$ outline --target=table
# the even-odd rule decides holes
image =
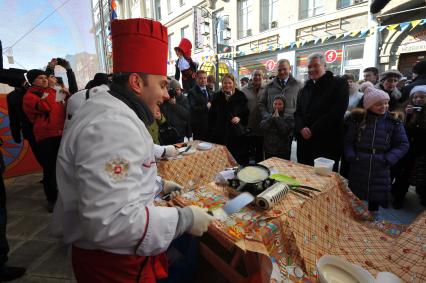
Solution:
[[[187,186],[190,181],[193,181],[197,188],[213,181],[217,173],[228,167],[233,167],[237,165],[235,160],[225,146],[214,144],[210,150],[198,150],[194,153],[189,155],[182,155],[182,158],[170,160],[161,160],[158,166],[158,175],[167,180],[172,180],[185,187]],[[196,148],[199,141],[192,142],[192,147]]]
[[[258,255],[268,255],[272,267],[271,272],[263,276],[270,276],[270,280],[283,281],[283,280],[315,282],[317,277],[316,262],[322,255],[329,254],[340,256],[369,270],[373,276],[382,271],[391,271],[403,280],[411,282],[426,282],[426,212],[424,212],[408,227],[391,225],[384,223],[373,223],[364,219],[368,216],[368,212],[348,189],[345,180],[335,173],[324,176],[316,175],[311,167],[276,158],[272,158],[262,163],[269,168],[296,178],[299,182],[322,190],[312,198],[306,198],[290,193],[270,211],[264,212],[252,207],[245,208],[240,212],[233,215],[223,222],[216,221],[209,227],[209,234],[213,235],[224,247],[239,247],[231,263],[222,262],[217,258],[213,258],[216,267],[232,282],[239,282],[242,277],[237,275],[233,268],[242,253],[249,252],[249,256]],[[189,192],[176,199],[175,204],[186,206],[193,204],[213,209],[222,205],[228,200],[230,188],[210,183],[200,190]],[[209,248],[202,245],[201,250],[207,256],[214,257],[214,251],[205,251]],[[254,271],[259,271],[259,267],[253,267]],[[249,265],[255,261],[246,260]]]

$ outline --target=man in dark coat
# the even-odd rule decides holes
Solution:
[[[310,165],[314,165],[314,159],[321,157],[329,158],[335,161],[333,170],[337,171],[339,161],[343,148],[343,118],[348,105],[349,93],[349,87],[346,79],[334,77],[332,72],[326,70],[325,60],[323,54],[315,53],[308,56],[308,71],[309,79],[301,90],[297,100],[296,112],[294,113],[295,123],[295,132],[297,140],[297,158],[299,163]]]
[[[196,78],[197,82],[195,86],[189,91],[188,96],[190,106],[191,118],[191,127],[193,134],[194,140],[208,140],[209,135],[208,132],[208,115],[209,109],[211,105],[210,101],[212,100],[212,93],[206,88],[207,84],[207,73],[202,70],[198,70]]]
[[[421,85],[426,85],[426,60],[424,60],[419,62],[414,65],[412,70],[413,74],[413,81],[402,89],[402,95],[401,100],[406,102],[409,98],[411,90],[416,86]]]

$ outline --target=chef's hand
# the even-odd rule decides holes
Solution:
[[[178,151],[175,147],[176,146],[170,145],[166,145],[168,146],[164,146],[165,151],[164,152],[164,157],[168,158],[169,157],[175,157],[177,156],[179,152]]]
[[[309,128],[306,127],[304,128],[300,131],[300,133],[304,139],[310,139],[312,136],[312,134]]]
[[[212,217],[214,216],[209,215],[206,210],[200,207],[196,206],[189,206],[192,212],[194,217],[194,221],[192,226],[189,230],[188,232],[193,235],[197,236],[201,236],[204,232],[207,232],[208,228],[209,225],[214,218]]]
[[[172,199],[180,195],[182,188],[182,186],[172,181],[166,180],[165,179],[163,185],[163,189],[162,191],[164,195],[170,195],[169,199]]]
[[[236,124],[238,124],[240,122],[240,118],[238,117],[234,117],[231,119],[231,123]]]

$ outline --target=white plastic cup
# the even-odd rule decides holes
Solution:
[[[314,160],[314,164],[315,172],[316,173],[320,175],[327,175],[332,172],[335,161],[334,160],[326,159],[328,158],[319,157]]]

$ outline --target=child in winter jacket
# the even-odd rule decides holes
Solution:
[[[390,167],[394,165],[399,159],[403,157],[408,150],[409,146],[407,137],[402,123],[393,117],[388,111],[389,95],[385,92],[375,88],[371,83],[367,82],[360,87],[364,90],[364,101],[363,105],[364,109],[356,109],[351,112],[349,127],[345,137],[345,146],[344,148],[346,160],[350,162],[349,183],[349,187],[357,197],[368,202],[368,209],[371,211],[378,211],[379,206],[388,207],[388,196],[391,186],[391,178]]]
[[[273,114],[266,118],[261,121],[260,127],[264,134],[264,144],[265,158],[278,157],[284,159],[290,160],[291,150],[291,140],[293,139],[294,121],[293,116],[284,114],[285,99],[281,96],[274,97],[273,106]]]
[[[420,197],[420,201],[423,206],[426,206],[426,129],[426,85],[417,85],[410,92],[409,105],[405,108],[406,116],[406,129],[410,144],[410,148],[408,152],[401,161],[400,169],[393,185],[392,190],[394,198],[393,206],[397,209],[402,208],[404,198],[410,184],[416,186],[416,190]]]

